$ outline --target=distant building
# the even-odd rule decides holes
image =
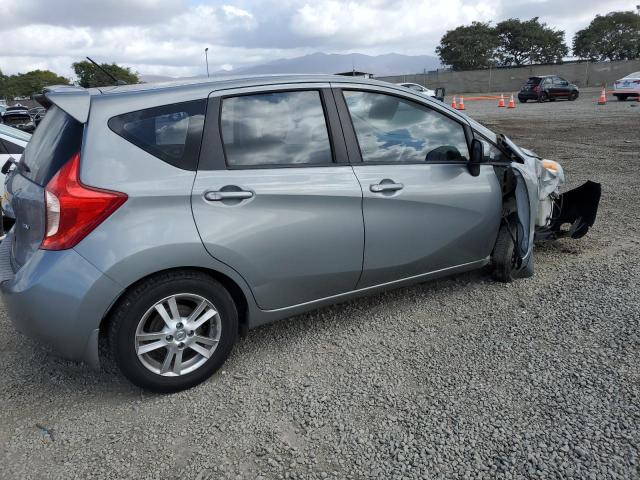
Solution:
[[[347,76],[357,77],[368,78],[372,78],[375,76],[371,73],[353,70],[352,71],[336,73],[336,75]]]

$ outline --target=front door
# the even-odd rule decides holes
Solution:
[[[337,92],[337,101],[345,100],[350,119],[343,120],[343,125],[353,125],[359,160],[354,163],[354,170],[363,188],[363,213],[366,233],[363,272],[359,288],[370,286],[441,270],[470,267],[482,262],[490,255],[499,228],[501,209],[501,192],[498,180],[491,166],[483,165],[477,178],[471,175],[467,167],[469,156],[468,141],[462,121],[428,106],[394,95],[362,90],[343,90],[344,98]],[[348,130],[344,133],[349,142]]]
[[[331,91],[320,86],[306,88],[295,86],[288,90],[282,88],[259,92],[241,90],[210,98],[200,161],[192,196],[193,214],[205,247],[212,256],[235,269],[248,283],[260,308],[270,310],[291,306],[353,290],[361,273],[364,238],[361,188],[348,162]],[[336,117],[336,122],[327,122],[329,117]]]

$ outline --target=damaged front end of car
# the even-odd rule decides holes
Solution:
[[[601,184],[592,181],[588,181],[578,187],[560,194],[560,187],[564,185],[566,180],[563,169],[559,163],[551,160],[537,158],[536,166],[538,181],[538,206],[535,221],[535,241],[539,242],[568,237],[575,239],[583,237],[594,224],[596,217],[601,195]],[[533,153],[526,151],[527,155]]]
[[[576,239],[584,236],[595,221],[601,194],[601,184],[590,181],[570,191],[560,193],[560,189],[565,183],[565,175],[561,165],[555,161],[543,159],[534,153],[518,146],[505,136],[498,134],[495,141],[511,161],[508,165],[494,166],[502,188],[503,200],[503,221],[492,255],[493,276],[497,281],[507,282],[513,279],[529,277],[534,272],[533,243],[568,237]]]

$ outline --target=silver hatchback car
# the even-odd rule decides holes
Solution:
[[[592,182],[560,195],[564,174],[558,163],[541,159],[442,103],[402,87],[375,81],[332,76],[274,76],[197,82],[122,86],[87,90],[76,87],[49,87],[42,97],[48,111],[20,160],[10,166],[7,184],[17,223],[0,246],[0,290],[16,328],[53,346],[61,355],[97,366],[103,361],[114,362],[130,381],[151,391],[168,392],[188,388],[208,378],[225,362],[239,334],[247,329],[355,296],[487,266],[499,282],[533,274],[533,238],[581,237],[594,222],[601,188]]]

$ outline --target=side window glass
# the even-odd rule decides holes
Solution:
[[[484,162],[488,162],[493,163],[500,162],[507,163],[511,160],[499,149],[495,145],[484,138],[480,136],[476,135],[476,137],[482,142],[483,146]]]
[[[344,90],[344,96],[350,113],[361,151],[363,162],[402,163],[416,163],[429,162],[434,163],[464,161],[468,160],[469,153],[463,126],[457,122],[442,114],[425,106],[390,95],[369,92]]]
[[[206,106],[206,100],[193,101],[151,108],[127,113],[113,117],[109,120],[108,124],[112,131],[149,153],[174,166],[188,170],[196,170],[204,122]]]
[[[227,165],[236,167],[292,165],[325,165],[333,162],[332,150],[320,92],[313,90],[255,94],[226,98],[222,100],[221,121],[221,130]]]

